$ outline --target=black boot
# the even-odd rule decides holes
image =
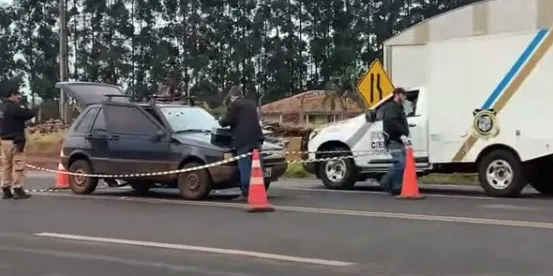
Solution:
[[[31,195],[26,193],[24,189],[20,188],[15,188],[13,189],[14,193],[14,199],[26,199],[31,197]]]
[[[9,199],[13,198],[13,195],[10,187],[4,187],[3,189],[2,187],[3,194],[2,199]]]

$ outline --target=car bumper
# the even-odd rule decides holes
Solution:
[[[214,185],[213,189],[221,189],[226,188],[239,187],[239,173],[238,168],[236,163],[232,163],[230,164],[214,167],[208,169],[212,180]],[[271,172],[270,176],[265,177],[265,181],[273,182],[278,180],[284,174],[287,169],[287,163],[285,163],[285,159],[278,159],[276,160],[264,160],[264,169],[270,168]]]

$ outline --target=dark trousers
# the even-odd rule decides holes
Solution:
[[[386,174],[382,179],[381,186],[389,192],[394,194],[400,192],[402,185],[406,154],[405,145],[396,141],[390,141],[390,144],[388,146],[388,150],[391,155],[393,164],[388,170]]]
[[[247,157],[237,160],[238,164],[241,191],[243,196],[247,196],[248,195],[252,162],[252,157],[251,155]],[[248,153],[250,153],[255,149],[261,150],[261,145],[245,147],[241,147],[237,148],[237,155]],[[260,159],[261,167],[263,170],[263,159],[260,152]]]

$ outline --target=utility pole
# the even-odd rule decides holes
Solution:
[[[67,44],[67,30],[66,7],[66,0],[59,0],[59,49],[60,75],[60,82],[67,81],[68,77],[68,67]],[[60,116],[64,123],[67,123],[66,97],[60,88],[60,95],[59,106]]]

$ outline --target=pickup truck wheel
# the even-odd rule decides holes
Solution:
[[[522,163],[520,161],[514,154],[506,150],[494,150],[483,157],[479,164],[479,170],[478,177],[481,185],[487,194],[487,195],[497,197],[515,197],[519,196],[522,190],[526,185]]]
[[[149,191],[152,186],[150,182],[142,181],[131,181],[133,182],[129,182],[129,184],[132,188],[134,193],[138,195],[147,195]]]
[[[351,158],[344,158],[346,159],[332,160],[319,162],[318,169],[318,174],[325,187],[329,189],[352,189],[358,179],[356,166]],[[327,158],[341,156],[348,156],[352,153],[331,153],[323,155],[323,158]],[[340,147],[329,150],[332,151],[348,151],[347,148]]]
[[[98,178],[87,177],[85,176],[69,175],[69,186],[73,193],[78,194],[90,194],[94,192],[97,187],[98,183]],[[86,174],[93,174],[93,170],[91,164],[87,160],[82,159],[74,161],[69,168],[69,172],[75,173]]]
[[[201,200],[206,198],[209,194],[211,190],[211,180],[208,171],[205,169],[202,169],[178,174],[178,186],[180,193],[185,199],[190,200]],[[183,166],[182,168],[190,168],[203,165],[195,162],[191,162]]]

